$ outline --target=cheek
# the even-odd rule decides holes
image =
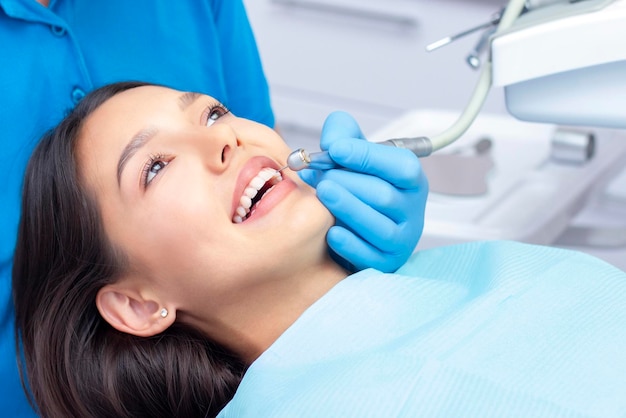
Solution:
[[[220,225],[225,224],[226,216],[222,208],[198,194],[165,197],[159,203],[159,207],[155,210],[148,211],[144,220],[147,225],[146,241],[162,247],[164,252],[181,250],[194,247],[194,243],[210,241],[215,232],[220,229]]]
[[[201,244],[219,248],[218,237],[224,233],[225,223],[223,210],[216,203],[197,193],[185,193],[185,190],[179,190],[180,193],[160,194],[157,202],[147,202],[143,205],[136,205],[123,216],[118,218],[121,222],[109,222],[110,227],[107,231],[113,231],[112,236],[115,242],[120,244],[129,255],[131,264],[140,269],[146,270],[152,276],[170,276],[174,272],[188,271],[198,265]]]
[[[133,248],[129,249],[131,264],[137,269],[144,272],[162,287],[176,293],[178,287],[191,282],[202,280],[207,277],[219,276],[221,272],[219,268],[225,258],[223,243],[216,239],[223,232],[205,222],[190,222],[179,218],[163,219],[141,231],[135,239],[127,241],[135,244]]]

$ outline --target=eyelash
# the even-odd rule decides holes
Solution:
[[[153,168],[159,163],[163,164],[159,171],[170,163],[166,160],[166,156],[162,154],[153,154],[155,155],[150,155],[143,167],[142,172],[142,181],[144,188],[147,188],[152,180],[159,172],[154,173],[154,177],[150,178],[149,177]],[[204,124],[208,126],[212,125],[208,125],[210,121],[214,122],[218,119],[227,114],[230,113],[229,109],[224,105],[218,102],[215,102],[208,106],[203,113],[202,119]],[[217,118],[212,118],[213,114],[217,114]]]
[[[150,155],[148,159],[144,165],[142,171],[142,183],[145,189],[147,188],[154,177],[149,180],[149,175],[151,174],[151,170],[155,167],[158,162],[164,165],[159,169],[160,172],[170,161],[166,161],[166,156],[162,154],[154,154]],[[158,171],[154,175],[154,176],[158,175]]]
[[[203,113],[203,121],[206,126],[212,126],[207,124],[211,121],[214,122],[218,119],[227,114],[230,113],[229,109],[221,103],[215,102],[207,107]],[[217,119],[212,119],[212,115],[217,113],[218,115]]]

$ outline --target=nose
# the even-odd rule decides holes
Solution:
[[[202,154],[205,163],[210,170],[216,172],[220,172],[224,170],[228,167],[240,144],[234,131],[231,127],[225,124],[217,124],[208,128],[203,128],[202,136],[198,140],[198,145]]]

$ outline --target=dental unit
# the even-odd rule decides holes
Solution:
[[[626,33],[626,0],[510,0],[504,9],[493,15],[487,23],[443,39],[427,46],[427,51],[432,51],[477,30],[485,30],[478,44],[467,58],[467,63],[476,70],[481,64],[479,56],[486,48],[487,57],[482,66],[481,72],[473,93],[464,111],[450,127],[437,135],[387,139],[380,144],[410,149],[417,157],[426,157],[454,142],[464,134],[476,118],[492,85],[504,87],[508,112],[517,118],[527,121],[614,128],[626,128],[626,84],[622,81],[626,70],[626,51],[622,41]],[[327,151],[309,153],[303,149],[297,149],[288,156],[286,168],[297,171],[307,168],[326,170],[336,167]]]

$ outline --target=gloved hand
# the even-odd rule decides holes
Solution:
[[[321,134],[320,149],[328,151],[334,162],[345,169],[334,169],[322,171],[307,169],[299,172],[301,178],[316,189],[318,198],[336,218],[336,224],[327,232],[327,243],[334,253],[352,265],[354,271],[370,267],[386,272],[394,271],[405,263],[416,247],[423,231],[425,205],[428,192],[428,182],[417,157],[409,150],[376,144],[366,141],[356,121],[346,112],[333,112],[326,120]]]

